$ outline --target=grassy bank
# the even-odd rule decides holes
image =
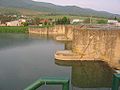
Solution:
[[[22,27],[17,26],[13,26],[11,27],[7,26],[4,26],[0,27],[0,33],[28,33],[28,27],[24,27],[20,26]]]

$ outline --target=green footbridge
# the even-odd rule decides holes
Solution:
[[[52,77],[48,78],[50,77],[44,77],[46,78],[41,78],[35,82],[31,85],[29,86],[25,89],[23,90],[35,90],[39,88],[40,86],[45,85],[62,85],[62,90],[69,90],[69,79],[65,78],[50,78]]]

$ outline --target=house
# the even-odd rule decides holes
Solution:
[[[20,24],[19,20],[14,21],[6,22],[6,25],[9,26],[21,26],[21,22]]]
[[[6,24],[2,24],[2,21],[0,21],[0,26],[6,26]]]
[[[23,23],[26,22],[26,19],[19,19],[19,22]]]
[[[0,26],[6,26],[6,24],[0,24]]]
[[[43,19],[41,20],[40,21],[40,25],[43,25],[52,24],[52,20],[47,19]]]
[[[27,18],[27,16],[21,15],[21,18]]]
[[[85,21],[83,20],[77,19],[73,19],[71,22],[71,24],[77,23],[81,23]]]
[[[116,20],[108,20],[108,24],[114,24],[114,25],[119,22]]]
[[[20,19],[18,20],[7,22],[6,23],[7,26],[23,26],[22,22],[23,23],[26,22],[26,19]]]
[[[115,24],[117,25],[115,26],[120,26],[120,22],[119,22]]]
[[[17,17],[17,15],[13,15],[12,17]]]

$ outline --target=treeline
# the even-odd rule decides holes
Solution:
[[[87,18],[85,19],[84,19],[83,23],[87,23],[88,25],[88,23],[93,24],[107,24],[108,20],[106,19],[100,18],[102,19],[98,18],[97,19],[93,18]]]
[[[70,24],[70,19],[66,17],[56,19],[54,18],[55,19],[50,18],[46,19],[48,18],[44,19],[43,19],[39,17],[35,17],[34,20],[33,18],[29,24],[32,25],[37,25],[41,24],[46,25],[58,25],[62,24],[60,25]]]
[[[15,17],[8,15],[10,16],[4,15],[0,15],[0,19],[1,23],[5,23],[11,21],[13,21],[17,19],[17,17]]]

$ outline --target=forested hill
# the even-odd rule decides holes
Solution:
[[[110,12],[100,11],[96,11],[91,9],[78,7],[76,6],[62,6],[56,5],[49,3],[41,2],[37,2],[30,0],[0,0],[0,7],[5,8],[3,9],[13,8],[11,9],[16,8],[18,9],[16,10],[21,9],[30,10],[38,12],[48,13],[57,14],[65,14],[78,15],[87,16],[91,16],[106,17],[113,17],[117,16],[115,17],[120,17],[120,15],[116,14],[108,13]],[[4,11],[2,10],[0,12],[1,13]]]

